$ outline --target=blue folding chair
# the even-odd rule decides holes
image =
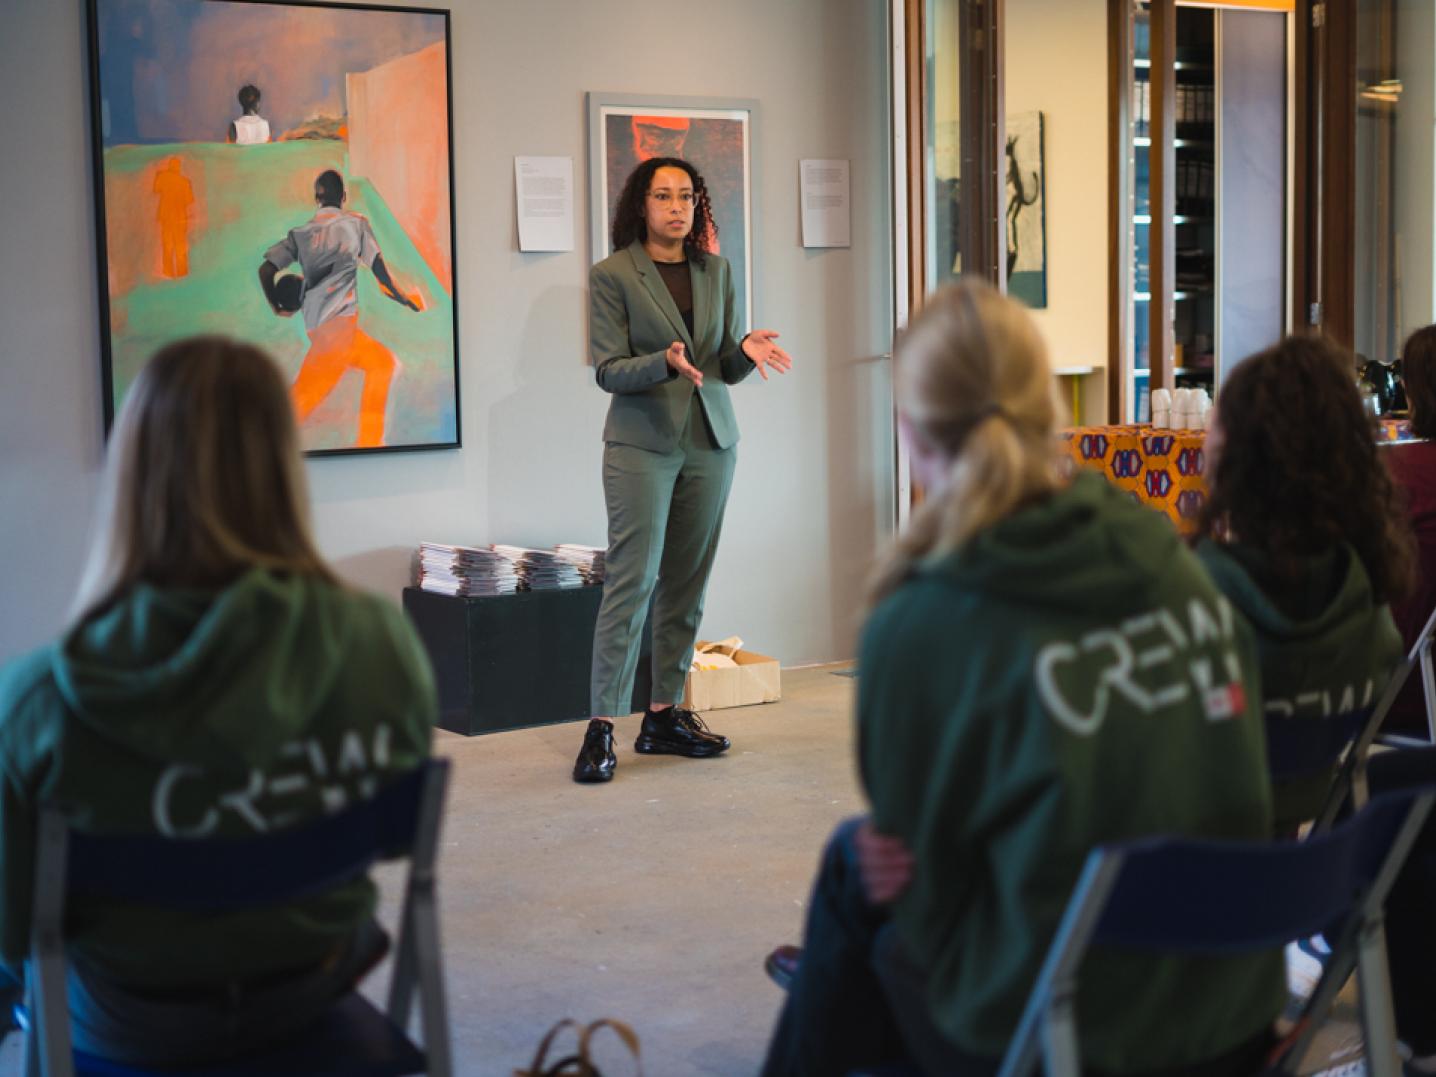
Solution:
[[[1350,797],[1353,808],[1361,808],[1368,799],[1366,764],[1373,743],[1379,741],[1390,746],[1410,747],[1426,743],[1405,738],[1380,736],[1381,727],[1413,669],[1419,666],[1427,683],[1428,718],[1436,738],[1436,683],[1433,679],[1431,650],[1436,620],[1435,611],[1415,643],[1390,676],[1374,705],[1322,718],[1265,716],[1264,724],[1269,770],[1274,782],[1336,770],[1322,806],[1315,819],[1311,832],[1320,833],[1330,828]]]
[[[376,795],[319,821],[258,837],[189,840],[150,836],[95,836],[71,830],[59,810],[43,809],[39,823],[31,959],[21,1023],[27,1029],[25,1073],[50,1077],[135,1077],[182,1073],[194,1077],[233,1077],[262,1074],[386,1077],[422,1073],[447,1077],[452,1071],[447,1016],[440,961],[435,869],[438,835],[449,771],[448,761],[432,760],[381,788]],[[381,1012],[355,991],[343,997],[315,1024],[276,1048],[213,1067],[153,1070],[114,1063],[72,1049],[66,995],[64,915],[67,904],[81,898],[90,903],[137,903],[162,908],[217,912],[283,904],[324,892],[367,873],[377,861],[405,857],[409,864],[386,1012]],[[423,1049],[405,1034],[417,990],[422,1014]]]
[[[1253,843],[1155,839],[1099,847],[1090,854],[1051,945],[1002,1066],[999,1077],[1027,1077],[1041,1058],[1048,1077],[1079,1077],[1081,1064],[1074,1006],[1080,962],[1091,944],[1145,951],[1202,954],[1235,954],[1277,950],[1287,942],[1343,925],[1327,937],[1335,940],[1325,973],[1273,1067],[1275,1073],[1294,1074],[1342,985],[1354,970],[1358,974],[1368,1073],[1373,1077],[1400,1077],[1383,929],[1382,905],[1436,798],[1430,788],[1382,795],[1336,828],[1302,842]]]
[[[1433,638],[1436,634],[1436,610],[1433,610],[1398,671],[1403,683],[1414,667],[1420,667],[1428,728],[1428,740],[1386,733],[1379,738],[1380,743],[1391,747],[1410,748],[1424,748],[1436,743],[1436,664],[1432,656]]]

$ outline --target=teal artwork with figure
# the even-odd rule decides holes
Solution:
[[[1006,143],[1006,211],[1005,215],[1006,275],[1008,293],[1034,309],[1047,307],[1045,231],[1045,190],[1044,119],[1041,111],[1008,115]]]
[[[260,345],[276,358],[286,374],[306,451],[341,452],[447,447],[459,444],[457,325],[455,311],[448,16],[442,11],[242,0],[90,0],[106,421],[111,421],[140,368],[159,347],[190,335],[218,333]]]

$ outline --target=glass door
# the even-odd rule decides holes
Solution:
[[[1127,108],[1116,109],[1125,157],[1114,170],[1120,224],[1128,244],[1115,301],[1124,303],[1125,334],[1118,345],[1120,422],[1149,422],[1152,388],[1198,388],[1214,395],[1222,373],[1242,357],[1277,341],[1288,323],[1288,267],[1290,245],[1288,42],[1292,4],[1277,0],[1238,6],[1165,0],[1132,0],[1120,9],[1130,21],[1127,56],[1114,53],[1126,76]]]

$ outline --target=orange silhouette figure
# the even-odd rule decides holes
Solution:
[[[310,332],[310,346],[291,391],[298,422],[302,424],[335,387],[349,367],[357,368],[364,374],[355,447],[366,448],[382,446],[389,387],[397,368],[397,359],[389,349],[359,328],[357,314],[332,318]]]
[[[191,208],[195,201],[191,181],[182,173],[180,157],[170,157],[155,175],[153,190],[158,197],[157,218],[160,228],[162,255],[162,272],[165,277],[178,278],[188,275],[188,237]]]

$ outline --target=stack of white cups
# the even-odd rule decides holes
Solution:
[[[1171,425],[1172,415],[1172,396],[1170,390],[1163,388],[1153,389],[1150,395],[1152,422],[1153,427],[1158,429],[1167,428]]]
[[[1203,430],[1208,428],[1212,403],[1210,396],[1204,389],[1190,388],[1180,388],[1173,391],[1161,388],[1151,391],[1152,426],[1158,429]]]

